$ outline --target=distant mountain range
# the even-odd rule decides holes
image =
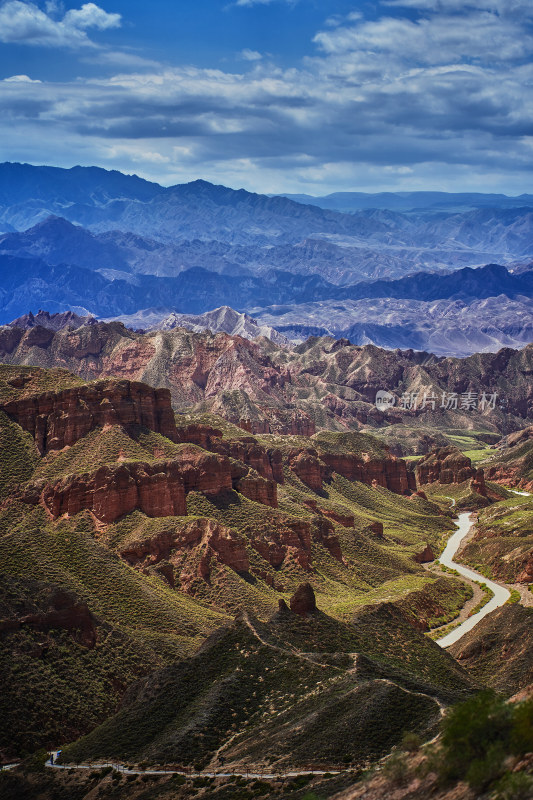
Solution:
[[[199,181],[166,188],[139,178],[96,168],[77,167],[70,170],[8,163],[0,165],[0,231],[23,231],[55,214],[96,234],[114,232],[112,236],[92,244],[109,246],[112,261],[117,259],[117,245],[134,271],[146,271],[146,259],[138,253],[145,248],[161,253],[172,274],[192,266],[212,267],[205,260],[216,260],[216,271],[237,267],[255,272],[273,268],[293,272],[318,272],[334,283],[352,283],[366,278],[397,277],[412,271],[478,265],[491,261],[505,263],[532,255],[533,204],[526,197],[520,205],[495,195],[485,204],[460,212],[450,211],[427,213],[429,207],[419,200],[420,214],[397,212],[394,201],[384,205],[382,195],[367,196],[366,206],[352,213],[342,213],[278,196],[269,197]],[[146,243],[122,235],[116,239],[117,231],[150,240]],[[170,253],[162,253],[162,244],[171,245]],[[135,258],[131,251],[137,252],[138,266],[131,265]]]
[[[166,188],[139,178],[96,168],[62,169],[3,163],[0,170],[0,270],[0,325],[40,308],[52,313],[74,312],[82,316],[123,319],[134,327],[143,327],[150,314],[155,324],[209,327],[250,336],[264,326],[268,336],[301,340],[308,335],[325,333],[388,347],[402,346],[458,355],[525,344],[532,339],[533,241],[533,195],[511,198],[501,195],[418,193],[368,195],[349,193],[340,198],[360,205],[346,213],[279,196],[271,197],[200,182]],[[225,314],[225,328],[217,327]],[[196,320],[209,312],[212,318]]]
[[[524,194],[514,197],[503,194],[459,193],[417,191],[419,192],[384,192],[375,194],[358,192],[338,192],[323,196],[313,196],[305,194],[284,194],[283,196],[303,204],[315,205],[322,208],[348,213],[368,208],[385,209],[406,212],[433,214],[437,211],[462,211],[483,208],[507,208],[533,206],[533,194]]]

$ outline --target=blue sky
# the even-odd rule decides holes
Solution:
[[[383,2],[346,2],[342,0],[243,0],[183,2],[179,0],[99,0],[95,2],[0,0],[0,159],[66,166],[93,164],[139,174],[167,185],[201,178],[261,192],[303,192],[419,190],[531,192],[533,152],[533,3],[529,0],[387,0]]]

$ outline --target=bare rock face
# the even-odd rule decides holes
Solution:
[[[418,462],[416,469],[417,480],[420,485],[436,482],[444,484],[459,484],[476,476],[476,470],[472,467],[470,459],[466,456],[455,446],[435,448],[430,454]]]
[[[66,514],[72,516],[83,510],[90,510],[99,521],[109,524],[138,508],[149,517],[182,516],[187,514],[184,483],[179,462],[169,461],[149,464],[140,462],[101,467],[94,473],[69,477],[43,486],[41,497],[42,501],[54,519]],[[35,502],[35,494],[31,486],[22,499],[28,502]]]
[[[306,571],[311,570],[311,524],[305,520],[293,519],[286,519],[284,523],[270,531],[268,537],[258,536],[251,536],[251,545],[271,566],[277,569],[285,562],[293,562]]]
[[[217,454],[199,450],[196,446],[182,449],[178,461],[185,488],[185,492],[196,491],[209,495],[215,495],[225,490],[232,490],[231,466],[228,458]]]
[[[326,509],[322,508],[321,513],[326,517],[330,519],[334,522],[344,527],[355,527],[355,519],[354,515],[350,514],[342,514],[330,509]]]
[[[171,403],[170,392],[166,389],[153,389],[145,384],[121,380],[70,388],[57,393],[46,393],[24,399],[9,401],[2,406],[2,410],[34,437],[38,450],[42,454],[72,445],[97,427],[108,425],[121,425],[128,428],[134,425],[142,425],[175,441],[176,429]]]
[[[306,616],[310,614],[315,614],[317,611],[315,595],[312,586],[308,583],[304,583],[299,586],[294,594],[290,599],[290,607],[293,612],[301,616]]]
[[[414,561],[420,564],[432,562],[436,558],[431,547],[428,543],[425,548],[421,552],[414,555],[413,557]]]
[[[29,485],[24,491],[22,497],[23,501],[34,504],[42,501],[54,519],[66,514],[72,516],[83,510],[90,510],[100,522],[110,523],[138,508],[149,517],[182,516],[187,515],[186,496],[190,491],[197,491],[207,495],[216,495],[223,491],[232,489],[232,479],[229,458],[190,447],[181,452],[179,458],[148,463],[144,462],[124,462],[109,466],[102,466],[93,473],[71,476],[53,482]],[[265,490],[265,498],[273,502],[276,498],[268,493],[268,485]],[[265,485],[269,483],[260,479]]]
[[[213,559],[219,564],[227,566],[240,574],[249,571],[250,565],[245,542],[235,531],[218,523],[214,519],[202,518],[178,527],[170,527],[152,537],[130,544],[121,551],[120,555],[129,564],[144,571],[154,566],[173,586],[179,584],[179,589],[193,595],[198,578],[210,583]]]
[[[267,480],[259,476],[247,475],[237,480],[234,484],[234,488],[241,494],[251,500],[274,508],[278,508],[277,491],[277,484],[272,480]]]
[[[475,471],[475,473],[470,482],[470,487],[471,491],[482,496],[483,497],[487,497],[487,489],[485,483],[484,470],[480,468]]]
[[[368,533],[374,538],[382,540],[384,539],[384,531],[383,524],[377,521],[373,523],[368,526]]]
[[[304,450],[296,450],[288,456],[289,464],[291,469],[300,479],[305,484],[314,491],[318,492],[323,489],[323,482],[331,476],[331,471],[327,467],[320,459],[316,450],[311,448]]]
[[[406,461],[390,456],[383,458],[374,458],[364,453],[362,457],[354,454],[321,453],[320,457],[331,469],[349,480],[354,480],[362,482],[368,485],[379,486],[399,494],[410,494],[412,490],[417,489],[414,474],[407,469]]]
[[[260,445],[250,436],[232,440],[224,440],[222,431],[207,425],[193,423],[185,426],[180,426],[177,430],[177,441],[196,444],[206,450],[228,456],[249,466],[265,479],[272,480],[280,484],[284,484],[283,467],[283,460],[281,451],[275,448],[268,449]]]
[[[527,584],[533,582],[533,554],[531,554],[525,558],[522,564],[522,570],[517,576],[517,583],[525,583]]]

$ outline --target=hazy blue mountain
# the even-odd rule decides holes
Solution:
[[[387,247],[370,243],[358,245],[344,237],[306,238],[295,244],[261,245],[241,245],[213,240],[181,240],[164,242],[132,233],[114,230],[96,233],[56,216],[51,216],[27,230],[0,235],[0,253],[41,258],[53,266],[63,263],[101,271],[112,270],[121,273],[108,276],[127,279],[128,272],[172,277],[194,266],[229,275],[261,275],[274,269],[303,275],[318,274],[333,284],[350,285],[366,279],[393,278],[419,271],[440,273],[443,265],[457,269],[472,263],[473,249],[441,250],[403,246]],[[492,231],[496,240],[494,249],[506,249],[506,238],[512,237],[513,225],[506,226],[496,220],[492,226],[484,220],[481,227]],[[440,222],[447,227],[446,236],[456,236],[454,225],[459,224],[465,232],[473,224],[462,217],[458,223],[455,216]],[[382,223],[391,218],[391,212],[372,212]],[[529,221],[523,216],[516,225]],[[519,241],[515,249],[520,250],[524,243]]]
[[[72,311],[106,318],[138,315],[142,310],[162,308],[182,320],[226,307],[238,314],[257,312],[260,324],[277,328],[296,338],[325,331],[360,342],[372,341],[389,348],[397,345],[459,353],[492,348],[499,343],[518,345],[531,337],[533,276],[533,194],[511,199],[502,195],[425,193],[335,194],[328,199],[334,204],[354,202],[349,214],[299,201],[280,196],[270,197],[198,181],[166,188],[133,176],[96,168],[63,169],[6,163],[0,165],[0,273],[0,324],[39,308],[51,313]]]
[[[497,195],[460,195],[461,209],[457,214],[457,197],[438,193],[417,193],[402,195],[378,195],[354,213],[342,213],[278,196],[273,197],[217,186],[201,180],[166,188],[139,178],[97,168],[76,167],[70,170],[8,163],[0,166],[0,229],[23,231],[55,215],[90,230],[92,234],[107,234],[109,238],[98,242],[119,248],[118,263],[124,258],[134,271],[148,272],[142,241],[117,241],[118,234],[141,237],[156,254],[157,274],[164,274],[164,263],[180,264],[180,253],[172,250],[187,243],[182,268],[201,266],[219,271],[249,269],[255,273],[272,268],[297,273],[318,272],[333,283],[345,284],[366,278],[397,277],[418,270],[435,270],[480,265],[491,261],[502,263],[533,255],[533,203],[529,195],[516,200]],[[415,212],[405,213],[405,202],[417,205]],[[211,257],[218,261],[215,267],[208,263]],[[71,261],[69,253],[64,253],[63,260]],[[120,263],[108,268],[124,269]],[[172,247],[168,255],[162,246]],[[195,262],[191,250],[197,249]]]
[[[468,268],[460,269],[448,274],[433,274],[421,272],[407,277],[395,280],[381,280],[370,282],[362,282],[350,287],[338,287],[336,294],[337,299],[389,298],[402,298],[428,301],[440,299],[480,299],[502,295],[512,298],[521,295],[531,297],[533,293],[533,270],[516,275],[511,274],[504,266],[491,264],[476,269]]]
[[[406,212],[433,213],[437,211],[454,211],[488,207],[497,208],[533,206],[533,195],[525,194],[515,197],[502,194],[460,193],[417,191],[419,192],[390,192],[374,193],[352,192],[337,192],[318,197],[305,194],[285,194],[281,195],[300,203],[314,205],[327,209],[348,213],[364,209],[386,209]]]
[[[380,298],[373,300],[327,300],[290,306],[277,306],[264,309],[252,309],[250,313],[262,324],[271,325],[294,341],[302,341],[311,336],[331,335],[339,339],[347,339],[356,345],[372,344],[389,349],[410,348],[445,355],[467,356],[477,352],[496,352],[503,347],[520,348],[533,341],[533,300],[522,296],[514,299],[502,295],[479,300],[437,300],[432,302],[409,299]]]

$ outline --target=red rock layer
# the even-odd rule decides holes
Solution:
[[[533,582],[533,553],[530,553],[524,560],[521,566],[521,570],[517,576],[517,583],[529,583]]]
[[[170,392],[166,389],[154,389],[145,384],[123,380],[71,388],[57,393],[46,393],[25,399],[9,401],[1,408],[25,430],[31,433],[41,454],[72,445],[95,428],[107,425],[122,425],[127,428],[134,425],[141,425],[176,441],[176,428],[171,403]]]
[[[53,517],[58,518],[64,514],[73,515],[83,510],[90,510],[96,518],[105,523],[110,523],[136,509],[141,510],[149,517],[178,516],[186,515],[185,487],[180,463],[175,461],[148,463],[123,463],[117,466],[103,466],[93,473],[69,477],[44,486],[42,493],[42,501]],[[30,502],[36,501],[30,490],[23,498]]]
[[[288,457],[290,467],[306,485],[314,491],[318,492],[322,490],[324,482],[329,480],[334,471],[349,480],[362,482],[368,485],[381,486],[399,494],[409,494],[417,488],[414,474],[408,470],[405,461],[389,456],[380,459],[371,457],[365,453],[361,456],[354,453],[331,453],[318,451],[310,448],[305,450],[293,451]]]
[[[379,459],[366,454],[359,456],[355,454],[349,454],[321,453],[320,458],[331,469],[349,480],[359,481],[372,486],[380,486],[399,494],[409,494],[417,488],[414,473],[408,470],[404,460],[389,456]]]
[[[306,570],[311,569],[311,526],[309,522],[295,519],[291,520],[286,519],[283,524],[271,531],[268,538],[264,537],[251,537],[251,545],[270,565],[277,569],[286,561],[293,561]]]
[[[475,471],[475,473],[470,482],[470,487],[471,491],[484,497],[487,497],[487,489],[485,484],[485,480],[484,473],[483,469],[480,468]]]
[[[309,614],[315,614],[317,611],[315,595],[312,586],[308,583],[304,583],[299,586],[294,594],[290,599],[290,608],[292,612],[302,616],[306,616]]]
[[[302,501],[302,504],[312,509],[316,514],[321,515],[334,522],[344,527],[355,527],[355,518],[353,514],[347,513],[343,513],[330,509],[319,506],[317,500],[311,498]]]
[[[177,428],[177,441],[194,443],[209,451],[219,453],[240,461],[249,466],[264,478],[283,484],[284,480],[283,473],[283,460],[281,452],[275,448],[268,449],[262,446],[251,437],[244,437],[233,440],[224,440],[222,431],[207,425],[197,424],[184,425]]]
[[[199,450],[195,447],[189,447],[182,450],[177,461],[184,484],[185,492],[195,491],[215,495],[223,491],[232,489],[232,479],[230,462],[228,458],[217,454]]]
[[[435,556],[431,547],[428,543],[425,548],[420,552],[413,556],[415,562],[420,563],[418,564],[428,563],[434,560]]]
[[[220,564],[227,566],[239,573],[248,572],[250,568],[245,542],[232,530],[221,525],[214,520],[202,518],[180,527],[160,532],[153,537],[130,544],[121,551],[120,555],[131,565],[145,570],[163,561],[168,562],[157,569],[173,587],[177,582],[183,591],[194,593],[193,585],[197,577],[209,582],[211,574],[211,562],[213,558]]]
[[[277,491],[277,485],[274,481],[265,479],[261,477],[248,475],[238,479],[234,484],[234,489],[244,496],[251,500],[274,508],[278,508]]]
[[[331,471],[320,459],[316,450],[310,448],[303,450],[294,450],[288,456],[288,460],[290,468],[300,479],[305,484],[314,491],[318,492],[322,490],[324,481],[331,477]]]
[[[472,467],[470,459],[466,456],[455,446],[435,448],[430,454],[418,462],[416,469],[417,480],[420,485],[436,482],[444,484],[461,483],[475,477],[477,471]]]

